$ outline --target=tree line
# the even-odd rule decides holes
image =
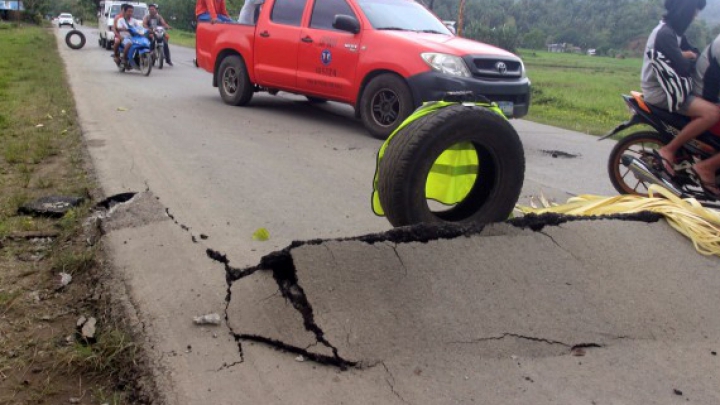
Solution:
[[[597,53],[606,55],[627,54],[639,54],[643,52],[646,38],[662,17],[664,0],[465,0],[463,36],[493,44],[512,51],[520,47],[534,49],[544,49],[548,44],[559,43],[571,44],[582,49],[596,49]],[[697,18],[688,31],[687,36],[691,43],[702,48],[720,32],[720,26],[711,27],[703,20]],[[458,17],[459,0],[432,0],[433,11],[442,19],[456,21]]]
[[[514,52],[517,48],[544,49],[548,44],[563,43],[583,49],[595,49],[597,53],[612,56],[619,54],[638,55],[642,53],[647,36],[663,15],[663,0],[465,0],[463,36],[496,45]],[[24,0],[25,7],[30,13],[43,15],[56,15],[63,11],[68,11],[88,22],[95,20],[100,0]],[[149,0],[158,2],[161,14],[176,28],[193,29],[195,0]],[[687,32],[688,39],[701,49],[720,32],[720,25],[713,26],[698,18]],[[443,20],[457,20],[460,0],[420,0]],[[226,0],[228,10],[231,16],[237,16],[245,0]],[[715,12],[717,8],[708,7],[704,12],[708,14]]]

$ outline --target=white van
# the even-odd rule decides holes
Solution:
[[[113,24],[115,16],[120,13],[122,4],[131,4],[134,8],[133,18],[140,20],[143,20],[144,17],[149,14],[148,5],[142,2],[128,1],[101,0],[99,4],[100,9],[99,20],[99,45],[108,49],[112,49],[114,39]]]

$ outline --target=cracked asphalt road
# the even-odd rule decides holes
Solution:
[[[478,235],[425,243],[364,242],[356,240],[319,242],[292,249],[292,272],[313,317],[287,297],[300,297],[288,273],[278,278],[263,258],[296,240],[331,239],[386,231],[389,223],[371,214],[369,200],[376,152],[381,143],[367,136],[348,108],[339,105],[311,106],[298,97],[259,95],[247,109],[223,105],[207,74],[192,67],[193,50],[173,48],[175,67],[154,71],[150,77],[117,73],[108,53],[96,46],[97,34],[88,28],[88,44],[80,51],[71,51],[58,39],[97,176],[106,194],[143,192],[106,224],[105,245],[129,293],[128,303],[146,333],[162,397],[171,404],[439,404],[464,403],[513,404],[672,403],[679,399],[705,404],[720,403],[719,349],[717,260],[697,256],[688,242],[661,223],[627,222],[572,222],[534,232],[508,226],[488,228]],[[612,143],[523,121],[516,121],[529,160],[524,196],[540,193],[563,201],[571,193],[612,194],[604,164]],[[228,325],[201,327],[192,324],[193,316],[227,310]],[[270,230],[270,241],[251,241],[252,232],[261,226]],[[298,353],[317,355],[315,360],[340,359],[346,363],[326,366]],[[578,156],[572,159],[552,158],[547,149]],[[222,257],[238,272],[227,272]],[[284,344],[286,351],[272,349]]]

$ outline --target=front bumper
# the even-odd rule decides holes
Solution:
[[[114,41],[115,37],[115,35],[113,31],[111,30],[109,30],[104,33],[106,34],[105,36],[106,40],[110,42]]]
[[[452,76],[433,71],[429,71],[409,77],[407,81],[411,89],[417,108],[424,102],[441,100],[445,97],[447,92],[462,91],[471,91],[476,95],[481,95],[495,102],[513,102],[513,113],[507,118],[520,118],[528,114],[530,103],[530,82],[528,78],[515,79],[511,81],[503,80],[483,80],[472,77],[467,78]]]

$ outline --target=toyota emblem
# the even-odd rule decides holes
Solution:
[[[507,71],[507,67],[505,63],[501,61],[499,63],[498,61],[495,65],[496,70],[502,75],[504,75]]]

